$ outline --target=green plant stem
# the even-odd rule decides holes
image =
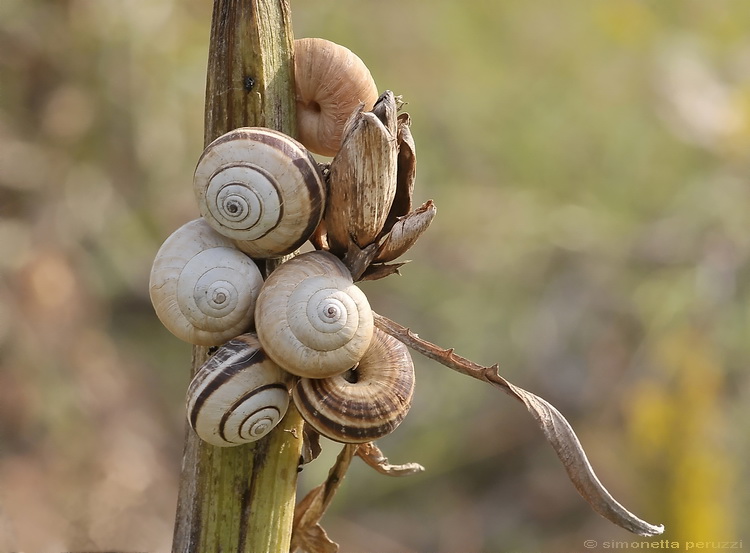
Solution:
[[[172,552],[285,552],[289,550],[293,520],[298,466],[302,443],[302,421],[293,405],[282,422],[266,437],[255,443],[231,448],[218,448],[204,443],[188,428],[186,433]],[[261,126],[273,128],[294,136],[296,125],[290,10],[286,0],[215,0],[213,10],[207,74],[204,141],[206,145],[222,134],[240,126]],[[191,375],[203,364],[207,357],[207,348],[194,346]],[[272,261],[263,268],[267,273],[274,268]]]

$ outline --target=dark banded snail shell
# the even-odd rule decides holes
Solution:
[[[190,425],[203,440],[213,445],[222,447],[233,446],[258,440],[267,434],[283,418],[289,403],[288,374],[266,356],[254,334],[244,334],[226,343],[196,372],[187,392],[187,416]]]
[[[376,328],[370,346],[356,367],[342,374],[323,379],[301,378],[293,389],[292,396],[296,406],[307,423],[322,435],[336,441],[347,443],[362,443],[375,440],[392,432],[401,422],[410,408],[414,387],[414,368],[409,352],[404,344]]]

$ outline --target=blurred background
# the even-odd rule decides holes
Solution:
[[[321,36],[348,46],[369,65],[381,90],[392,89],[406,100],[418,153],[416,201],[434,198],[439,212],[430,230],[411,251],[403,275],[364,285],[374,309],[481,364],[500,363],[501,375],[555,404],[575,427],[601,480],[625,506],[652,523],[665,523],[670,541],[748,539],[750,463],[750,180],[750,3],[727,0],[569,2],[351,1],[291,2],[296,37]],[[170,550],[184,428],[183,395],[188,383],[191,350],[161,327],[150,306],[146,284],[154,254],[167,235],[198,214],[191,188],[192,171],[202,149],[202,118],[211,3],[201,0],[6,0],[0,4],[0,551],[120,550],[158,552]],[[417,389],[414,407],[399,430],[379,443],[392,462],[421,462],[424,475],[389,480],[356,461],[323,524],[344,552],[423,553],[580,550],[584,540],[638,541],[592,512],[575,491],[558,460],[523,407],[500,392],[417,357]],[[340,447],[327,441],[323,455],[300,474],[302,492],[321,482]]]

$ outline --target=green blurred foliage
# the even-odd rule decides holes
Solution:
[[[404,95],[419,156],[416,199],[434,198],[440,212],[430,230],[410,253],[403,275],[364,285],[375,309],[482,364],[500,363],[502,375],[557,405],[577,430],[602,481],[626,506],[653,523],[665,522],[669,540],[733,540],[747,537],[749,429],[750,175],[750,4],[733,0],[566,2],[333,1],[291,2],[296,36],[321,36],[348,46],[368,63],[380,88]],[[57,551],[72,549],[169,550],[184,428],[183,396],[188,380],[190,349],[160,327],[149,305],[146,282],[155,251],[170,232],[196,215],[190,176],[202,148],[202,114],[211,3],[194,0],[7,0],[0,5],[0,550]],[[558,461],[525,411],[500,393],[418,358],[416,403],[403,425],[380,444],[393,462],[417,461],[428,468],[422,476],[390,480],[356,463],[323,523],[345,551],[413,552],[577,551],[585,539],[631,541],[631,537],[592,513],[570,485]],[[303,491],[321,481],[338,448],[326,442],[324,455],[301,473]]]

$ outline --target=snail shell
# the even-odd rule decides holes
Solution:
[[[295,74],[297,106],[298,134],[302,143],[311,151],[329,157],[334,156],[340,147],[346,121],[358,106],[363,103],[365,112],[371,110],[378,96],[377,87],[368,69],[362,60],[345,47],[321,38],[305,38],[295,40]]]
[[[258,336],[267,354],[284,369],[301,377],[323,378],[346,371],[358,362],[370,344],[374,328],[372,312],[364,294],[352,281],[351,275],[344,264],[329,252],[315,251],[302,254],[282,264],[268,277],[259,295],[255,313]]]
[[[213,445],[222,447],[233,446],[258,440],[270,432],[284,416],[289,404],[288,375],[265,355],[255,335],[244,334],[224,344],[196,373],[190,384],[187,394],[187,417],[190,425],[203,440]]]
[[[201,213],[211,226],[220,233],[237,241],[237,248],[256,258],[276,257],[292,252],[308,239],[320,221],[325,203],[325,187],[317,163],[300,143],[280,132],[266,128],[249,127],[235,129],[219,137],[207,146],[199,160],[194,176],[194,188]]]
[[[300,379],[292,392],[293,401],[306,422],[322,435],[336,441],[347,443],[361,443],[375,440],[393,431],[401,422],[410,408],[414,387],[414,370],[412,361],[406,346],[394,338],[376,328],[370,347],[355,368],[345,373],[324,379]]]
[[[167,239],[158,251],[151,271],[149,288],[151,300],[158,317],[167,329],[180,339],[196,345],[218,345],[248,330],[253,323],[255,303],[262,285],[262,275],[252,259],[235,248],[231,240],[217,233],[202,219],[196,219],[182,226]]]

